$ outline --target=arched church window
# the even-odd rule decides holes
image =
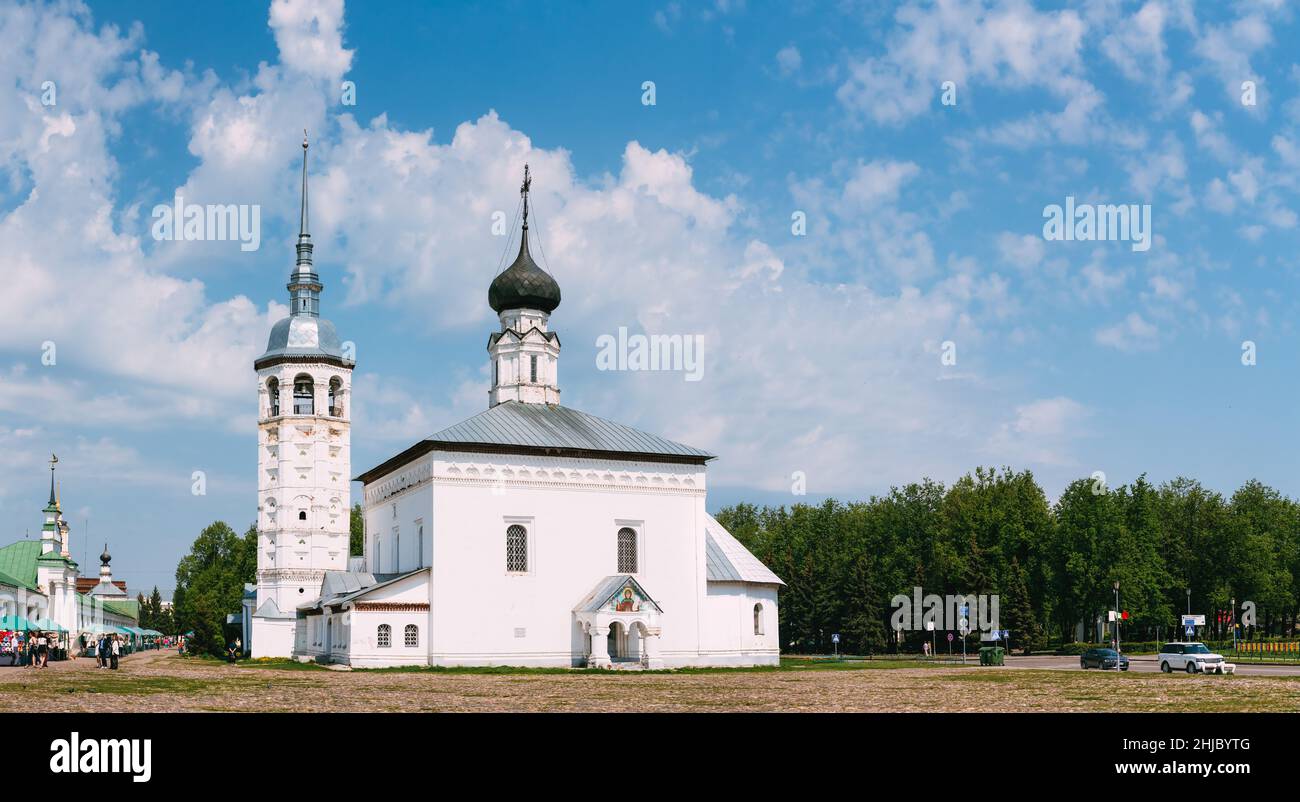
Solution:
[[[294,415],[309,415],[314,414],[314,383],[309,375],[301,374],[294,379]]]
[[[753,610],[753,617],[754,635],[763,635],[763,609],[761,603],[755,603]]]
[[[329,415],[333,417],[342,417],[342,383],[340,378],[336,376],[331,379],[328,386],[328,393]]]
[[[494,387],[499,386],[499,367],[500,359],[493,359],[493,377],[492,381]]]
[[[307,521],[307,512],[304,510],[300,510],[298,516],[298,521]]]
[[[626,526],[618,530],[617,537],[617,573],[636,573],[638,569],[637,562],[637,536],[635,530]]]
[[[508,527],[507,532],[507,572],[523,573],[528,571],[527,538],[526,529],[520,525],[516,524]]]
[[[536,383],[538,379],[538,357],[534,355],[530,357],[531,364],[530,373],[530,380],[532,383]]]
[[[391,627],[387,624],[382,624],[378,626],[377,635],[377,646],[381,648],[387,648],[391,646]]]
[[[404,645],[408,648],[417,648],[419,644],[418,627],[413,624],[407,624],[404,629]]]
[[[268,380],[267,384],[269,403],[270,417],[275,417],[280,415],[280,410],[279,384],[277,379],[273,377]]]

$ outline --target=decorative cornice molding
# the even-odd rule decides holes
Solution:
[[[430,607],[429,603],[409,602],[356,602],[351,609],[361,612],[413,612],[428,611]]]
[[[280,569],[272,568],[259,570],[258,575],[259,583],[279,581],[304,582],[320,581],[327,569]]]
[[[526,464],[519,462],[491,462],[472,459],[470,454],[442,454],[426,457],[364,488],[364,500],[367,507],[391,500],[428,484],[488,487],[514,487],[579,491],[605,491],[700,496],[705,494],[703,471],[680,471],[664,470],[666,463],[626,462],[613,467],[617,461],[607,460],[534,457]],[[439,459],[458,456],[462,459]]]

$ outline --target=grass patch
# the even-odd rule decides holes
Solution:
[[[962,664],[946,664],[929,661],[901,659],[897,660],[875,659],[871,660],[783,657],[778,666],[697,667],[628,671],[588,668],[509,666],[401,666],[366,668],[353,668],[357,672],[380,674],[390,673],[395,674],[415,673],[481,675],[573,675],[592,674],[608,676],[729,674],[770,673],[793,671],[898,669],[903,668],[960,668]],[[264,667],[272,668],[281,667],[268,661]],[[239,665],[248,665],[253,661],[247,661]]]
[[[331,671],[327,666],[313,662],[304,662],[283,658],[252,658],[237,661],[234,665],[239,668],[266,669],[293,671]],[[220,663],[226,663],[226,661],[213,661]]]
[[[13,686],[15,690],[25,695],[61,696],[71,694],[148,695],[163,693],[194,694],[210,691],[214,684],[212,680],[165,676],[141,677],[126,675],[86,678],[60,677],[53,681]]]

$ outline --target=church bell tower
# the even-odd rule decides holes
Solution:
[[[332,323],[320,316],[320,294],[324,287],[313,265],[313,246],[309,232],[307,160],[308,142],[304,135],[300,225],[296,246],[296,263],[288,282],[291,315],[273,326],[266,352],[255,360],[258,400],[258,520],[257,597],[252,624],[253,657],[287,657],[293,654],[297,636],[296,608],[316,601],[325,571],[346,570],[349,550],[350,512],[350,393],[354,361],[351,348],[342,344]]]

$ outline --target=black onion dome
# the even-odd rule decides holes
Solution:
[[[528,250],[526,226],[522,231],[520,251],[515,261],[492,281],[488,294],[489,305],[497,314],[507,309],[538,309],[549,314],[561,303],[561,293],[558,284],[553,277],[534,262]]]

